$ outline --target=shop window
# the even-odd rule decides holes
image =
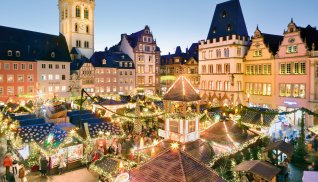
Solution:
[[[173,132],[178,133],[179,124],[178,120],[170,120],[170,131]]]

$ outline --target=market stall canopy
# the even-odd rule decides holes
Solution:
[[[174,150],[168,149],[154,158],[142,165],[134,169],[130,172],[131,178],[130,182],[151,181],[157,181],[174,182],[178,181],[187,182],[197,181],[204,182],[220,182],[224,180],[220,177],[212,170],[189,155],[179,150]]]
[[[241,112],[241,116],[243,124],[244,123],[251,124],[257,126],[259,126],[270,127],[273,122],[275,118],[275,115],[271,114],[261,114],[261,112],[265,112],[269,113],[273,111],[275,110],[273,110],[262,108],[251,108],[251,110],[247,109],[246,112]]]
[[[294,150],[294,146],[290,144],[283,141],[277,141],[279,142],[275,142],[271,144],[265,148],[264,152],[266,152],[274,150],[279,150],[284,153],[290,157],[293,155]]]
[[[258,160],[253,160],[251,161],[245,161],[241,163],[234,168],[235,171],[249,172],[254,174],[255,175],[259,176],[264,179],[268,181],[271,181],[280,171],[281,170],[277,167],[269,163]]]
[[[196,91],[192,85],[184,76],[180,76],[172,85],[168,90],[166,94],[164,95],[163,100],[179,101],[184,102],[189,102],[202,100],[201,99],[199,95]]]
[[[312,182],[317,181],[318,177],[318,172],[316,171],[304,171],[303,177],[302,180],[304,182]]]
[[[102,99],[101,101],[93,103],[95,104],[104,105],[118,105],[127,104],[127,102],[125,101],[118,101],[111,99]]]

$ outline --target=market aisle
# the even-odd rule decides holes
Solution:
[[[76,170],[64,173],[65,174],[60,175],[56,175],[45,177],[41,177],[39,172],[35,173],[32,173],[27,176],[27,181],[30,182],[72,182],[76,181],[77,182],[98,182],[98,176],[94,175],[91,173],[85,168],[77,170]]]

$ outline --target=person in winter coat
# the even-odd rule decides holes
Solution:
[[[44,155],[41,159],[40,163],[41,167],[41,176],[46,176],[47,171],[48,167],[48,161]]]
[[[12,165],[13,163],[12,171],[13,169],[13,174],[16,175],[18,174],[18,170],[17,170],[19,165],[18,162],[17,158],[14,157],[13,160]]]
[[[19,176],[18,176],[21,180],[21,182],[23,182],[23,180],[25,176],[25,168],[23,164],[21,164],[19,171]]]
[[[9,173],[10,171],[10,167],[12,167],[12,160],[10,154],[7,154],[5,157],[4,162],[3,160],[3,165],[6,169],[6,173]]]
[[[6,172],[6,178],[7,182],[15,182],[15,178],[13,174],[12,172],[11,174],[10,170],[7,174]]]

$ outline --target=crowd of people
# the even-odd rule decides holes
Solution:
[[[19,162],[17,157],[12,157],[10,153],[7,153],[5,156],[3,163],[3,167],[5,167],[5,173],[4,177],[7,182],[16,182],[16,178],[20,180],[19,181],[23,182],[27,181],[25,175],[26,177],[26,170],[23,164]]]

